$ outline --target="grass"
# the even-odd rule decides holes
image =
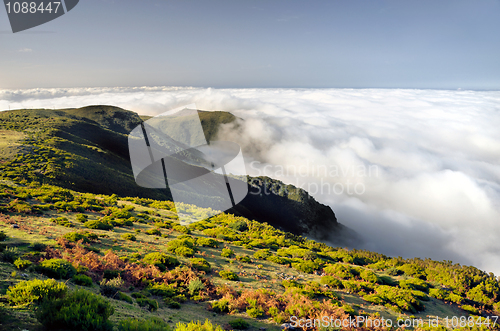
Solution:
[[[22,141],[26,136],[24,133],[10,130],[0,130],[0,160],[4,159],[10,159],[16,155],[20,150],[22,146]]]

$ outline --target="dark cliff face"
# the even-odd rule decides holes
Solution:
[[[304,190],[296,187],[268,177],[248,177],[249,189],[249,194],[239,205],[229,211],[256,220],[269,223],[278,228],[298,235],[302,235],[324,241],[335,243],[339,245],[344,245],[351,246],[351,242],[357,240],[356,234],[338,222],[333,210],[329,207],[318,202]]]
[[[55,110],[25,110],[0,113],[0,123],[17,131],[27,130],[38,133],[33,135],[33,144],[40,144],[65,154],[65,158],[54,158],[53,163],[64,162],[50,179],[45,178],[42,171],[23,174],[31,180],[37,180],[57,185],[78,191],[99,194],[116,194],[120,196],[134,196],[162,200],[171,198],[169,189],[150,189],[139,187],[135,182],[130,164],[127,137],[128,132],[144,120],[136,113],[111,106],[91,106],[77,109]],[[249,195],[229,212],[262,222],[266,222],[285,231],[340,245],[349,245],[349,240],[356,240],[353,232],[338,223],[334,213],[330,207],[321,204],[303,190],[268,177],[248,177]],[[232,114],[224,112],[200,112],[203,129],[208,140],[216,136],[219,125],[237,119]],[[197,193],[205,198],[208,205],[213,197],[213,188],[208,187]],[[32,168],[38,168],[35,163]]]

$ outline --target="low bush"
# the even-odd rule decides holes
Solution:
[[[212,310],[217,313],[221,314],[225,313],[229,313],[230,309],[229,308],[229,301],[226,299],[221,299],[217,301],[214,301],[211,305]]]
[[[232,328],[241,330],[246,329],[248,329],[250,325],[249,324],[248,322],[241,318],[236,319],[231,321],[229,321],[229,324]]]
[[[44,244],[39,242],[34,242],[30,244],[29,248],[34,251],[41,252],[45,250],[47,246],[47,245]]]
[[[188,287],[189,294],[192,296],[199,293],[199,291],[203,290],[206,287],[200,279],[194,279],[189,282]]]
[[[257,251],[253,254],[253,256],[254,258],[262,260],[266,260],[271,254],[269,250],[270,249],[262,249]]]
[[[110,297],[114,297],[124,285],[124,281],[119,277],[114,278],[109,280],[103,279],[100,284],[100,293],[105,296]]]
[[[53,279],[41,280],[36,279],[29,281],[22,281],[13,287],[9,287],[7,294],[7,298],[9,302],[16,305],[27,304],[35,302],[39,302],[45,299],[54,299],[63,297],[67,291],[67,286],[63,283],[58,282]]]
[[[379,277],[372,271],[368,269],[363,269],[360,273],[360,277],[364,280],[371,283],[380,283],[381,281]]]
[[[28,260],[24,260],[19,258],[14,261],[14,265],[18,268],[17,269],[23,270],[27,268],[32,265],[32,262]]]
[[[237,274],[229,270],[221,270],[219,273],[220,277],[224,279],[235,281],[239,280],[239,278]]]
[[[15,247],[8,247],[4,249],[1,255],[1,257],[2,261],[10,263],[14,263],[14,261],[18,258],[19,252],[17,248]]]
[[[145,231],[145,234],[150,235],[152,235],[161,236],[162,234],[160,230],[156,229],[152,228],[154,229],[152,229]]]
[[[81,240],[85,243],[86,243],[97,240],[98,238],[99,237],[95,234],[87,231],[81,231],[79,232],[70,232],[63,235],[62,237],[67,240],[71,242],[76,242]]]
[[[58,330],[67,329],[87,331],[113,331],[113,324],[107,319],[114,313],[114,309],[108,301],[102,297],[85,290],[76,290],[62,299],[44,300],[36,312],[36,317],[40,323],[50,330]]]
[[[165,297],[171,297],[176,296],[177,292],[176,288],[172,287],[172,285],[163,284],[159,284],[153,283],[148,286],[148,291],[153,295]]]
[[[264,311],[262,308],[258,307],[253,307],[255,308],[248,308],[246,311],[246,312],[250,317],[254,318],[258,318],[263,316],[264,315]]]
[[[73,276],[72,280],[75,284],[83,286],[88,286],[86,287],[92,286],[93,283],[92,278],[86,275],[80,274]]]
[[[84,214],[77,214],[76,216],[76,220],[82,223],[85,223],[88,219],[88,215]]]
[[[292,263],[292,267],[297,270],[302,272],[310,274],[319,269],[321,266],[320,264],[314,261],[310,261],[308,260],[302,262]]]
[[[477,315],[479,314],[479,310],[477,308],[470,305],[463,305],[459,307],[461,308],[461,309],[471,314]]]
[[[134,234],[128,233],[124,233],[126,234],[122,234],[121,237],[122,238],[129,241],[136,241],[136,236],[132,235]]]
[[[176,324],[176,326],[175,331],[224,331],[224,330],[221,326],[212,324],[212,322],[208,320],[206,320],[203,325],[200,321],[195,322],[193,321],[186,324],[182,323],[180,323]]]
[[[223,248],[221,252],[221,256],[223,257],[230,258],[234,256],[235,255],[234,251],[228,248]]]
[[[429,291],[429,285],[427,282],[417,278],[413,278],[415,279],[411,279],[403,280],[399,282],[399,286],[402,288],[421,291],[428,293]]]
[[[252,263],[252,261],[250,257],[246,255],[236,255],[235,259],[236,258],[239,261],[245,263]]]
[[[73,227],[75,226],[71,223],[73,222],[68,221],[68,219],[64,217],[57,217],[59,218],[54,218],[50,219],[51,222],[56,224],[59,225],[66,227]]]
[[[175,225],[177,226],[173,226],[173,230],[184,234],[189,234],[191,233],[190,229],[185,226],[179,225]]]
[[[150,311],[155,311],[159,308],[158,303],[156,300],[147,298],[136,298],[136,300],[137,304],[141,307],[144,307]]]
[[[143,257],[143,262],[153,265],[157,267],[162,271],[164,271],[168,268],[174,267],[179,265],[180,263],[177,258],[168,255],[164,253],[155,252],[153,253],[146,254],[144,258]]]
[[[207,272],[207,273],[211,271],[211,266],[208,261],[203,258],[192,258],[188,261],[190,261],[191,267],[198,270]]]
[[[357,275],[358,275],[358,271],[352,267],[348,266],[350,265],[345,265],[337,263],[336,264],[332,264],[328,265],[324,268],[325,273],[332,275],[334,275],[343,279],[350,279]]]
[[[218,248],[220,243],[220,242],[214,239],[210,238],[198,238],[196,244],[199,246],[207,247]]]
[[[331,287],[340,289],[344,287],[343,286],[342,281],[332,276],[323,276],[320,281],[321,284],[330,286]]]
[[[90,229],[106,230],[110,230],[113,229],[113,225],[112,225],[107,222],[106,222],[99,220],[92,220],[84,223],[84,226]]]
[[[48,259],[50,260],[45,260],[40,263],[36,268],[37,271],[49,277],[60,279],[68,279],[72,277],[72,276],[76,274],[76,270],[74,266],[70,262],[63,259]]]
[[[117,297],[118,300],[124,301],[128,303],[133,304],[133,300],[132,297],[122,292],[118,292]]]
[[[4,241],[9,238],[8,237],[3,231],[2,231],[0,231],[0,241]]]
[[[240,220],[229,224],[228,227],[234,230],[241,232],[248,230],[248,227],[247,222],[243,221],[244,220]]]

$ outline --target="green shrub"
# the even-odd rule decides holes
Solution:
[[[292,263],[292,267],[297,270],[302,272],[310,274],[317,270],[322,266],[316,262],[307,260],[307,261],[300,262],[296,263]]]
[[[429,291],[429,295],[434,298],[441,300],[445,300],[448,297],[449,293],[448,291],[442,289],[432,288]]]
[[[257,259],[266,260],[271,254],[269,250],[270,249],[263,249],[256,251],[253,255],[253,257]]]
[[[169,331],[170,327],[163,320],[158,317],[151,317],[147,319],[138,319],[128,318],[120,320],[117,326],[119,331]]]
[[[377,275],[372,271],[368,269],[363,269],[360,273],[360,277],[364,280],[371,283],[378,283],[381,281]]]
[[[13,262],[15,263],[14,264],[18,269],[23,270],[27,268],[32,265],[32,262],[28,260],[24,260],[19,258]]]
[[[452,292],[451,291],[446,299],[448,299],[447,300],[455,303],[460,304],[464,301],[464,298],[459,295],[456,294]]]
[[[112,331],[113,327],[108,318],[114,313],[114,309],[109,302],[102,297],[85,290],[76,290],[62,299],[44,300],[36,312],[36,316],[39,322],[47,328],[51,330],[68,329],[87,331]]]
[[[74,226],[67,218],[63,217],[59,217],[54,219],[55,218],[50,219],[51,222],[65,227],[74,227]]]
[[[410,290],[403,289],[382,285],[375,288],[375,294],[365,295],[363,299],[369,302],[380,305],[385,305],[394,306],[399,309],[416,313],[424,310],[424,306],[417,298],[414,293]]]
[[[136,241],[136,236],[132,235],[134,234],[128,233],[124,233],[126,234],[122,234],[121,237],[126,240],[132,241]]]
[[[192,321],[186,324],[182,323],[180,323],[176,324],[176,326],[175,331],[224,331],[224,330],[221,326],[212,324],[212,322],[208,320],[206,320],[204,324],[200,324],[202,323],[198,321],[196,322]]]
[[[119,277],[108,280],[104,279],[103,279],[100,284],[100,293],[105,296],[110,297],[112,297],[116,295],[123,286],[124,285],[124,281]]]
[[[401,270],[395,267],[392,267],[390,268],[385,271],[388,275],[394,276],[397,276],[402,274],[405,273]]]
[[[429,291],[429,285],[427,282],[420,279],[415,278],[413,279],[409,279],[400,281],[399,284],[400,287],[403,288],[422,291],[428,293]]]
[[[31,243],[30,246],[29,246],[31,250],[41,252],[45,250],[47,246],[47,245],[44,244],[39,242],[35,242]]]
[[[340,289],[344,287],[343,286],[342,281],[332,276],[331,276],[325,275],[327,276],[323,276],[320,281],[321,284],[331,286],[331,287]]]
[[[343,279],[350,279],[354,277],[354,276],[358,274],[357,270],[347,265],[340,264],[336,263],[338,264],[333,264],[327,265],[324,269],[325,273],[329,274],[334,275]]]
[[[227,248],[223,248],[221,252],[221,256],[223,257],[230,258],[234,256],[235,255],[233,250]]]
[[[177,266],[180,264],[178,260],[174,257],[168,255],[164,253],[155,252],[153,253],[147,253],[143,259],[143,262],[153,265],[157,267],[162,271],[165,271],[167,267],[168,268]]]
[[[76,274],[76,270],[70,262],[63,259],[48,259],[50,260],[45,260],[40,263],[36,268],[38,272],[45,274],[46,276],[58,279],[68,279],[72,277],[72,276]]]
[[[124,301],[128,303],[133,304],[133,300],[132,297],[122,292],[118,292],[117,297],[118,300]]]
[[[198,293],[206,287],[200,279],[193,279],[195,280],[191,280],[188,285],[189,294],[192,296]]]
[[[82,231],[78,232],[73,232],[67,233],[61,237],[71,242],[76,242],[81,240],[85,243],[99,239],[97,238],[99,237],[95,234],[87,231]]]
[[[179,225],[175,225],[177,226],[173,226],[173,230],[174,230],[181,233],[185,234],[189,234],[191,233],[190,229],[185,226]]]
[[[192,249],[188,247],[183,246],[181,247],[177,247],[179,248],[175,249],[175,254],[181,256],[186,257],[190,257],[194,256],[195,252],[194,249]]]
[[[173,309],[179,309],[181,308],[181,304],[180,303],[176,301],[171,298],[165,298],[164,300],[166,305],[170,308]]]
[[[404,265],[397,267],[402,271],[403,271],[406,275],[418,278],[425,279],[425,269],[422,267],[416,264],[402,264]]]
[[[239,319],[234,319],[236,320],[229,321],[229,325],[233,328],[236,329],[240,329],[240,330],[244,329],[248,329],[249,325],[250,326],[248,322],[247,322],[241,318],[237,318]]]
[[[156,300],[147,298],[136,298],[136,301],[138,305],[142,307],[146,307],[149,311],[155,311],[159,308],[158,303]]]
[[[240,220],[229,224],[228,227],[234,230],[242,232],[248,230],[248,226],[246,222],[242,220]]]
[[[86,275],[79,274],[74,276],[73,276],[72,280],[75,284],[83,286],[88,286],[86,287],[92,286],[93,283],[92,278]]]
[[[211,266],[208,261],[203,258],[192,258],[189,260],[192,267],[198,270],[207,272],[207,273],[211,271]]]
[[[106,222],[99,220],[92,220],[84,223],[84,226],[90,229],[109,230],[113,229],[113,225],[112,225],[107,222]]]
[[[82,223],[85,223],[88,219],[88,215],[82,214],[77,214],[76,216],[76,220]]]
[[[193,243],[191,238],[185,238],[181,239],[175,239],[167,243],[167,251],[172,252],[178,255],[186,257],[192,257],[195,253],[195,246]]]
[[[236,255],[236,259],[241,262],[246,263],[252,263],[252,261],[250,257],[246,255]]]
[[[224,279],[235,281],[239,280],[239,278],[237,274],[229,270],[221,270],[219,273],[220,277]]]
[[[479,310],[476,308],[470,305],[462,305],[460,308],[467,312],[472,314],[477,315],[479,314]]]
[[[229,313],[229,301],[226,299],[221,299],[217,301],[214,301],[211,305],[212,310],[215,312],[220,314],[225,313]]]
[[[10,263],[14,263],[14,261],[18,258],[19,252],[17,248],[15,247],[6,247],[2,253],[2,261]]]
[[[160,230],[156,229],[152,228],[154,229],[151,229],[144,232],[148,235],[152,235],[161,236],[162,234]]]
[[[286,264],[290,263],[291,261],[289,258],[277,256],[276,255],[272,255],[268,257],[267,260],[271,262],[283,265]]]
[[[200,237],[202,238],[198,238],[196,244],[199,246],[207,247],[218,248],[220,243],[216,240],[211,238],[206,238]]]
[[[3,231],[0,231],[0,241],[5,241],[8,237]]]
[[[54,299],[63,297],[67,291],[67,286],[63,283],[58,282],[53,279],[41,280],[35,279],[30,281],[22,281],[13,287],[9,287],[7,293],[7,297],[10,303],[17,305],[25,304],[29,304],[33,302],[39,302],[45,299]]]
[[[172,297],[176,295],[177,291],[172,285],[162,284],[153,283],[148,286],[148,291],[153,295],[155,295],[165,297]]]
[[[264,315],[264,311],[263,309],[259,307],[254,307],[256,308],[248,308],[246,311],[246,312],[250,317],[254,318],[258,318]]]

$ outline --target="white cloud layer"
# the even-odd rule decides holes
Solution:
[[[237,130],[227,127],[220,137],[237,141],[246,153],[248,173],[255,176],[264,171],[288,183],[298,185],[312,192],[316,199],[333,207],[340,222],[360,233],[367,241],[360,247],[391,255],[407,257],[419,256],[470,264],[500,275],[500,91],[471,91],[348,89],[217,89],[158,87],[128,88],[0,90],[0,109],[33,108],[58,108],[79,107],[94,104],[112,104],[144,114],[156,115],[180,104],[196,103],[200,109],[229,111],[244,119]]]

